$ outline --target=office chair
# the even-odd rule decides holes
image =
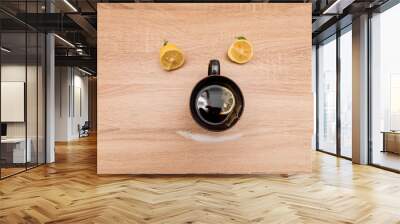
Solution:
[[[79,127],[78,125],[79,131],[79,138],[84,137],[90,136],[89,135],[89,130],[90,128],[89,121],[85,121],[85,122],[83,126],[79,128]]]

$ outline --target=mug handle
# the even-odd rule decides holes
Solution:
[[[215,75],[220,75],[220,64],[219,60],[215,59],[211,60],[210,60],[208,68],[208,76]]]

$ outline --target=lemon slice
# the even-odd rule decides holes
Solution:
[[[167,41],[165,41],[163,46],[161,47],[160,52],[160,61],[161,65],[165,70],[169,71],[174,70],[180,67],[184,64],[184,57],[183,53],[176,45],[172,44]]]
[[[236,37],[234,42],[231,45],[228,50],[228,55],[229,59],[236,63],[241,64],[248,63],[246,62],[250,61],[253,55],[253,48],[251,43],[244,37]]]

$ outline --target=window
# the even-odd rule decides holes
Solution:
[[[342,30],[340,38],[340,123],[340,154],[345,157],[352,158],[352,33],[351,26],[349,26],[343,30]]]
[[[398,23],[400,20],[400,5],[397,5],[379,14],[375,14],[371,19],[371,61],[372,70],[371,73],[371,96],[370,100],[371,108],[370,114],[371,126],[371,135],[372,145],[370,157],[372,163],[376,165],[386,167],[391,169],[400,170],[400,65],[398,56],[400,51],[400,33],[398,29]]]
[[[317,89],[317,149],[326,152],[347,158],[352,158],[352,27],[350,24],[335,35],[332,36],[318,45],[317,49]]]
[[[333,36],[318,46],[318,82],[317,86],[318,90],[318,139],[318,149],[324,151],[332,153],[336,153],[336,66],[336,36]]]

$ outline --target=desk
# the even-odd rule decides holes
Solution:
[[[382,152],[390,152],[398,154],[400,154],[400,131],[385,131],[380,133],[383,133],[383,148]]]
[[[8,163],[20,163],[31,162],[31,146],[32,142],[30,138],[28,138],[26,142],[28,142],[27,146],[27,150],[25,152],[25,138],[8,138],[4,139],[1,139],[2,149],[2,153],[1,151],[2,156],[6,161]]]

